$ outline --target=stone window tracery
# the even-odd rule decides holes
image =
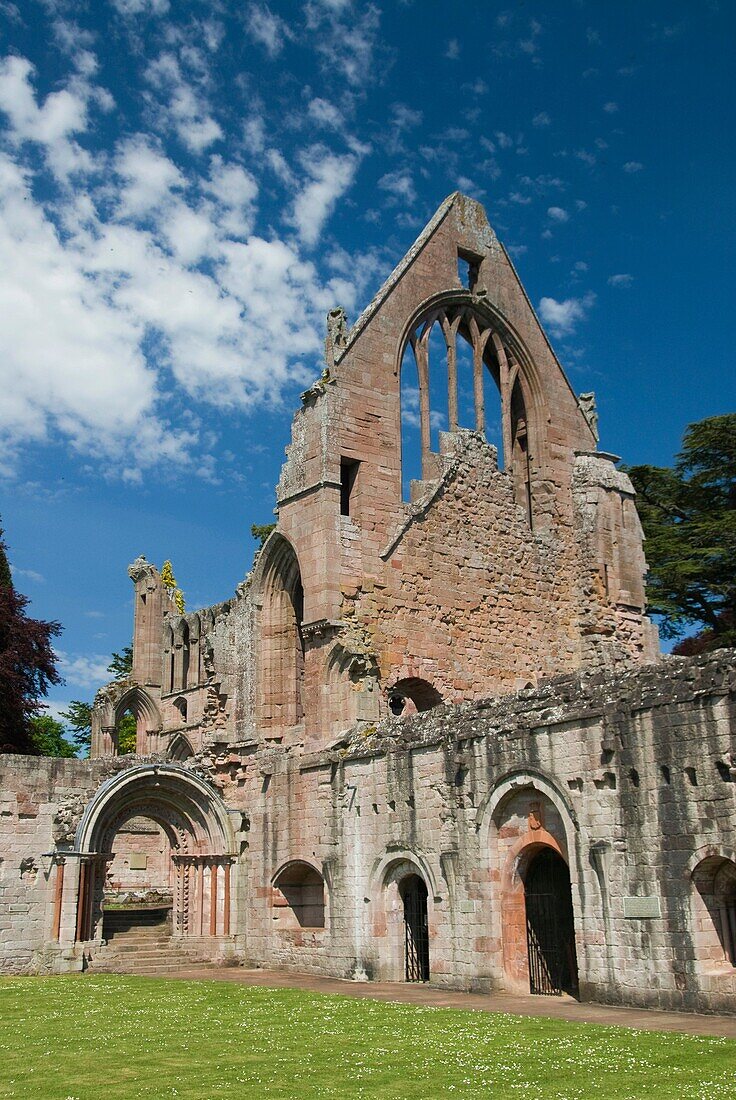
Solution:
[[[490,442],[496,440],[499,466],[512,474],[516,499],[532,523],[532,436],[521,364],[509,343],[473,305],[466,302],[448,302],[434,307],[420,318],[409,333],[402,359],[402,424],[419,430],[419,448],[421,459],[421,480],[439,477],[440,467],[437,428],[445,425],[450,433],[463,428],[475,430]],[[404,430],[402,441],[404,478],[407,482],[407,467],[411,445]],[[493,386],[500,396],[500,407],[494,416],[491,411]],[[459,257],[467,263],[468,279],[472,280],[474,267],[471,259]]]

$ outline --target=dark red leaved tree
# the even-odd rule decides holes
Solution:
[[[49,685],[62,682],[56,669],[51,640],[62,631],[58,623],[32,619],[25,613],[29,600],[14,589],[2,531],[0,527],[0,753],[17,753],[38,754],[31,741],[30,720],[41,708],[41,698],[46,695]]]

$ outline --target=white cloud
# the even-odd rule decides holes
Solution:
[[[579,322],[583,320],[589,310],[595,302],[596,298],[595,294],[589,292],[581,298],[571,298],[561,301],[548,297],[543,297],[539,304],[539,314],[542,321],[549,328],[553,335],[559,337],[571,334]]]
[[[204,190],[216,198],[222,209],[220,222],[222,229],[234,236],[247,236],[253,229],[256,201],[258,194],[258,185],[252,174],[239,165],[225,163],[221,157],[215,155],[211,160],[209,180],[204,183]]]
[[[565,209],[558,206],[550,206],[547,211],[548,216],[554,221],[561,223],[567,222],[569,219],[569,214]]]
[[[145,14],[160,15],[164,15],[168,13],[170,5],[169,0],[111,0],[112,4],[119,13],[124,16],[133,16]]]
[[[246,410],[279,401],[284,385],[312,377],[320,359],[323,316],[336,300],[354,309],[357,285],[365,281],[358,268],[342,270],[324,283],[295,243],[253,235],[259,183],[245,167],[219,155],[210,156],[204,171],[185,170],[150,137],[133,133],[113,147],[104,162],[104,176],[89,158],[74,187],[51,196],[38,160],[21,131],[68,146],[83,118],[55,126],[38,120],[49,100],[37,105],[30,82],[32,70],[27,64],[6,69],[5,100],[16,111],[7,152],[0,154],[0,320],[0,428],[6,474],[27,445],[61,439],[80,454],[94,456],[101,473],[136,483],[150,467],[211,471],[209,447],[196,416],[180,417],[181,400]],[[314,244],[337,200],[352,182],[364,149],[355,143],[351,153],[340,155],[314,145],[301,156],[304,178],[289,216],[303,243]],[[264,152],[264,161],[292,185],[293,173],[277,149]]]
[[[378,187],[396,197],[402,199],[408,203],[413,203],[416,199],[416,193],[411,173],[406,169],[402,169],[383,175],[378,182]]]
[[[457,60],[460,55],[460,44],[458,38],[453,38],[448,41],[445,53],[445,57],[451,60]]]
[[[307,0],[305,12],[307,31],[311,36],[311,44],[321,58],[326,70],[343,78],[352,86],[364,87],[374,78],[377,71],[374,56],[377,45],[381,11],[373,4],[369,3],[354,11],[350,3],[337,0]]]
[[[310,118],[316,123],[321,126],[338,130],[343,126],[343,118],[341,113],[335,105],[321,98],[316,98],[311,100],[308,106],[308,113]]]
[[[138,134],[120,143],[115,160],[115,170],[123,185],[118,191],[118,216],[122,218],[136,218],[151,212],[170,199],[174,190],[181,190],[184,185],[184,179],[179,169],[152,142],[150,138]]]
[[[548,112],[542,111],[535,115],[531,123],[538,128],[543,128],[551,126],[551,118]]]
[[[392,122],[398,129],[403,130],[415,127],[421,124],[423,117],[422,111],[413,109],[406,105],[401,103],[394,103],[391,108],[391,118]]]
[[[160,94],[159,112],[161,117],[175,132],[183,144],[194,154],[201,154],[224,135],[219,124],[212,116],[205,97],[191,76],[185,76],[179,61],[174,52],[166,51],[147,67],[145,76],[149,85]]]
[[[287,40],[291,39],[293,35],[286,21],[279,16],[273,14],[266,5],[251,3],[245,17],[246,30],[255,42],[264,47],[269,57],[274,58],[280,53]]]
[[[108,669],[111,657],[102,655],[80,655],[72,656],[61,650],[57,650],[58,668],[67,683],[86,690],[96,690],[112,679]]]
[[[257,115],[248,118],[243,125],[244,142],[247,150],[254,154],[261,153],[264,149],[266,144],[265,125],[263,118]]]
[[[635,161],[627,161],[623,166],[623,170],[629,174],[633,174],[643,170],[644,166],[641,162]]]
[[[336,155],[321,145],[312,147],[301,156],[302,165],[310,178],[295,198],[290,219],[304,244],[314,246],[319,239],[322,229],[338,200],[352,184],[358,165],[358,157],[352,154]]]
[[[618,104],[613,101],[608,101],[603,105],[603,109],[605,113],[612,114],[617,113],[619,109]]]
[[[11,127],[9,135],[11,141],[19,146],[27,141],[42,146],[49,165],[56,176],[65,179],[73,171],[87,169],[92,166],[91,157],[81,149],[74,136],[84,132],[88,125],[87,107],[91,92],[90,85],[78,77],[73,84],[73,90],[66,88],[49,94],[40,106],[36,102],[31,80],[35,70],[27,58],[11,56],[0,61],[0,108],[7,116]]]
[[[634,280],[633,275],[626,273],[616,274],[610,276],[607,281],[608,285],[615,287],[628,287],[632,285]]]

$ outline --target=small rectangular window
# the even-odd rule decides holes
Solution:
[[[482,257],[477,256],[465,251],[458,250],[458,275],[461,285],[472,292],[475,290],[478,280]]]
[[[341,515],[350,516],[354,508],[354,492],[358,470],[360,463],[355,460],[341,458],[341,496],[340,507]]]

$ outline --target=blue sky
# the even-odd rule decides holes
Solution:
[[[576,391],[597,391],[603,447],[633,462],[670,463],[687,422],[734,410],[734,238],[736,195],[733,74],[736,9],[731,2],[436,2],[356,3],[346,0],[234,3],[215,0],[0,0],[0,507],[17,584],[32,600],[32,614],[62,622],[61,666],[68,682],[52,694],[55,705],[93,694],[110,654],[130,640],[132,599],[125,567],[140,552],[157,563],[170,556],[191,608],[228,597],[252,563],[251,522],[268,522],[297,393],[320,371],[325,313],[339,303],[352,321],[446,195],[458,188],[479,198],[511,254]]]

